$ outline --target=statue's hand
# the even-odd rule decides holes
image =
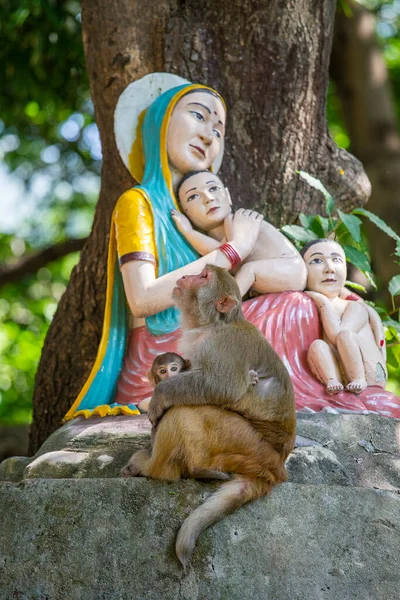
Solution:
[[[171,210],[171,216],[177,227],[179,231],[183,234],[188,233],[193,230],[193,227],[191,223],[187,217],[180,212],[176,210],[172,209],[174,210]]]
[[[231,241],[233,238],[233,220],[234,216],[232,212],[225,217],[224,222],[224,226],[225,238],[227,242]]]
[[[318,308],[322,308],[329,300],[327,297],[320,293],[319,292],[311,291],[306,290],[305,293],[314,301]]]
[[[252,250],[254,245],[257,240],[262,222],[263,222],[263,216],[255,211],[247,209],[239,209],[235,214],[232,220],[232,236],[231,240],[234,244],[242,259],[246,258]]]

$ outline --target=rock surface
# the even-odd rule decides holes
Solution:
[[[400,421],[373,415],[361,415],[303,414],[299,413],[297,420],[297,448],[288,460],[289,480],[296,483],[315,484],[349,485],[393,490],[400,489]],[[17,482],[27,478],[99,478],[118,477],[122,468],[136,450],[149,446],[150,424],[145,414],[131,417],[121,416],[104,418],[96,417],[89,419],[81,417],[67,423],[48,438],[34,458],[16,457],[5,460],[0,466],[0,480]]]
[[[149,444],[149,427],[146,416],[86,420],[82,418],[68,423],[49,438],[34,458],[9,458],[0,465],[0,594],[0,600],[275,600],[398,600],[400,585],[398,553],[400,545],[400,421],[371,415],[298,414],[297,448],[288,459],[289,482],[276,488],[270,495],[240,509],[202,534],[190,567],[184,573],[174,554],[175,535],[184,518],[220,485],[188,481],[168,484],[141,478],[127,480],[119,477],[119,472],[134,451]]]
[[[18,485],[4,484],[0,487],[0,509],[2,520],[0,543],[0,599],[6,600],[189,600],[398,600],[400,577],[398,565],[400,497],[394,492],[336,486],[285,484],[274,490],[271,495],[239,510],[205,532],[200,539],[191,565],[185,574],[174,555],[174,538],[181,521],[216,485],[187,482],[165,484],[139,479],[28,480]]]

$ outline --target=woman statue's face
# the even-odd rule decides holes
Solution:
[[[173,110],[168,127],[167,138],[167,151],[170,164],[178,171],[183,174],[193,171],[209,169],[219,153],[225,130],[225,110],[220,99],[211,94],[199,91],[188,94],[182,97]]]
[[[338,296],[345,283],[347,275],[345,254],[340,245],[333,241],[313,244],[306,252],[304,256],[304,260],[307,267],[307,289],[321,293],[330,298]]]

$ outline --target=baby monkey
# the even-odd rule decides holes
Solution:
[[[186,360],[176,353],[172,352],[168,352],[157,356],[152,365],[151,369],[147,375],[149,381],[154,387],[161,381],[177,375],[182,372],[191,369],[191,364],[190,360]],[[255,386],[259,380],[257,371],[251,370],[249,372],[249,386]]]
[[[184,359],[176,353],[172,352],[168,352],[157,356],[152,365],[151,369],[147,375],[150,383],[155,387],[162,380],[178,375],[179,373],[190,369],[191,365],[190,361]]]

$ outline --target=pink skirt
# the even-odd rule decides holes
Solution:
[[[360,413],[367,411],[374,411],[384,416],[400,418],[400,398],[379,387],[369,387],[359,395],[343,392],[333,395],[328,394],[324,385],[315,379],[308,366],[307,352],[312,342],[322,337],[321,327],[316,306],[307,294],[300,292],[285,292],[260,296],[243,303],[243,311],[246,319],[258,328],[276,351],[289,371],[295,391],[296,409],[300,411],[315,412],[332,409]],[[151,335],[144,326],[132,330],[129,337],[127,352],[117,386],[115,402],[122,404],[138,403],[151,397],[152,391],[147,375],[156,356],[165,352],[177,352],[180,330],[158,337]]]

